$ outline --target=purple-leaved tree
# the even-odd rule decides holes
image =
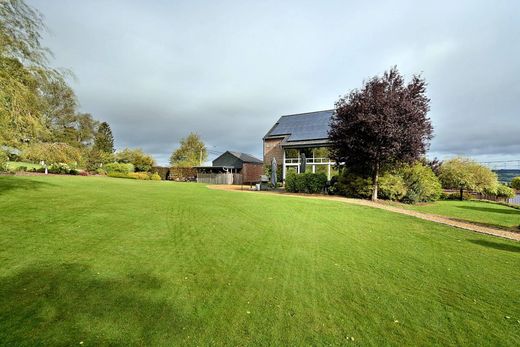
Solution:
[[[426,81],[418,75],[413,76],[407,85],[396,67],[392,67],[381,76],[376,76],[363,83],[362,89],[356,89],[338,100],[335,105],[335,111],[331,124],[329,136],[332,143],[331,154],[337,163],[344,163],[347,169],[367,177],[371,177],[373,182],[373,189],[372,200],[377,200],[378,194],[378,178],[385,172],[395,168],[402,164],[414,162],[424,156],[429,147],[433,132],[431,122],[427,114],[429,110],[429,99],[426,95]]]

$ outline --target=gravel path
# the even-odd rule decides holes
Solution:
[[[303,198],[342,202],[356,205],[372,207],[406,215],[458,228],[508,239],[518,241],[520,241],[520,233],[512,232],[496,228],[487,227],[470,223],[455,220],[442,216],[409,210],[381,203],[373,202],[368,200],[347,198],[337,196],[317,195],[293,194],[292,193],[268,191],[264,192],[251,191],[245,186],[219,185],[209,185],[208,189],[231,191],[237,191],[247,193],[251,193],[284,196],[289,196]]]

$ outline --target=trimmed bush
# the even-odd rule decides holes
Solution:
[[[514,177],[511,182],[511,187],[517,190],[520,190],[520,176],[518,177]]]
[[[379,195],[382,199],[386,199],[394,201],[399,201],[403,199],[406,195],[408,190],[405,182],[403,178],[397,175],[386,174],[380,178],[378,187],[379,189]]]
[[[97,170],[96,168],[96,173],[99,175],[107,175],[106,169],[105,171],[103,168],[98,168]]]
[[[132,179],[136,179],[135,177],[129,176],[129,174],[114,172],[110,172],[112,173],[107,173],[108,178],[109,177],[116,178],[123,178]]]
[[[134,172],[126,173],[114,172],[110,172],[106,175],[109,177],[118,178],[123,178],[139,180],[161,180],[160,176],[156,173],[152,174],[144,172]]]
[[[306,186],[308,193],[315,194],[323,193],[325,187],[327,182],[327,176],[323,173],[307,173],[303,175],[306,176]]]
[[[127,174],[133,172],[134,172],[134,168],[133,164],[129,163],[107,163],[109,164],[105,164],[102,168],[103,169],[109,174],[110,173],[118,173]]]
[[[286,178],[286,191],[290,192],[315,194],[322,193],[324,190],[327,182],[327,178],[325,174],[321,173],[305,173],[301,174],[289,173]]]
[[[133,172],[126,174],[130,177],[134,178],[138,180],[150,180],[150,174],[149,174],[145,172]]]

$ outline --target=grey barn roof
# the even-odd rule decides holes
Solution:
[[[282,116],[269,132],[265,135],[264,139],[270,138],[287,136],[284,142],[292,142],[313,140],[324,139],[328,138],[329,125],[333,114],[333,110],[326,110],[322,111],[312,112],[307,113],[288,115]]]
[[[251,155],[245,153],[233,151],[226,151],[228,152],[239,159],[243,162],[248,163],[263,163],[263,161]]]

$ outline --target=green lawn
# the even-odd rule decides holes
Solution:
[[[19,167],[25,166],[23,167],[25,167],[29,170],[42,168],[44,166],[37,164],[35,164],[27,162],[21,162],[9,161],[8,160],[7,165],[8,170],[15,170]]]
[[[520,210],[495,203],[479,201],[437,201],[437,202],[420,205],[399,205],[406,208],[422,212],[431,213],[457,219],[500,227],[520,229]]]
[[[335,202],[238,192],[212,191],[198,184],[126,180],[97,177],[56,177],[0,177],[0,345],[146,345],[276,345],[281,346],[304,345],[457,345],[519,346],[520,339],[520,243],[460,230],[381,210]]]

